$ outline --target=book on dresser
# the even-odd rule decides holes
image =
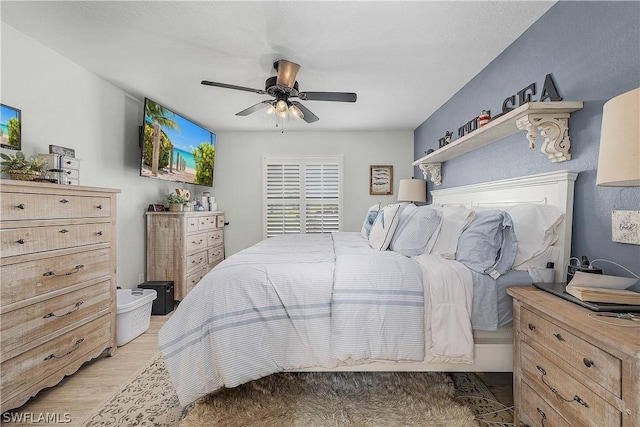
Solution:
[[[610,303],[623,304],[640,305],[640,293],[635,292],[628,290],[613,289],[592,287],[588,287],[572,286],[570,285],[566,287],[566,292],[583,301]]]

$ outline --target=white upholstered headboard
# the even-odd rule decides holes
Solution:
[[[554,172],[469,185],[431,191],[434,204],[447,205],[464,205],[470,208],[478,206],[501,206],[525,203],[533,203],[551,205],[560,209],[566,215],[558,228],[558,240],[554,245],[560,248],[561,259],[555,266],[555,280],[561,282],[565,281],[566,275],[564,265],[571,255],[571,241],[573,210],[574,186],[578,173],[569,171]]]

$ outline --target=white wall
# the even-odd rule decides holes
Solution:
[[[217,134],[216,162],[214,180],[214,193],[219,209],[225,210],[227,219],[230,223],[225,232],[227,254],[234,253],[262,239],[262,156],[325,155],[343,154],[344,166],[343,231],[359,231],[368,208],[379,201],[384,204],[396,202],[399,179],[413,176],[412,158],[413,154],[413,132],[287,132],[283,134],[275,130],[271,132],[222,132]],[[369,165],[393,165],[394,196],[369,196]]]
[[[148,204],[163,202],[163,197],[178,185],[139,176],[138,128],[142,118],[142,103],[119,89],[6,24],[1,24],[1,79],[0,94],[2,103],[22,110],[22,151],[27,155],[48,152],[48,144],[55,144],[75,149],[77,158],[81,159],[80,180],[81,185],[122,189],[118,199],[118,285],[127,288],[135,287],[145,270],[145,232],[144,213]],[[225,210],[230,226],[225,232],[227,254],[231,254],[261,240],[261,171],[263,155],[343,154],[345,170],[345,230],[359,230],[367,208],[378,201],[385,203],[395,201],[395,196],[373,197],[368,194],[368,169],[370,164],[390,164],[394,166],[394,186],[396,195],[398,179],[413,176],[413,132],[399,132],[279,133],[275,128],[273,132],[235,132],[218,134],[214,188],[188,186],[194,196],[210,189],[216,198],[219,208]]]

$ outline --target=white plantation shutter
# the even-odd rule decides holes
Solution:
[[[329,158],[264,158],[264,204],[265,208],[264,223],[265,237],[271,237],[279,234],[294,233],[321,233],[337,231],[341,231],[341,196],[342,160],[339,156]]]

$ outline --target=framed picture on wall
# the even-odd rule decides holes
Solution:
[[[21,110],[2,104],[0,104],[0,147],[15,150],[21,150]]]
[[[393,165],[370,165],[370,195],[389,195],[393,194]]]

